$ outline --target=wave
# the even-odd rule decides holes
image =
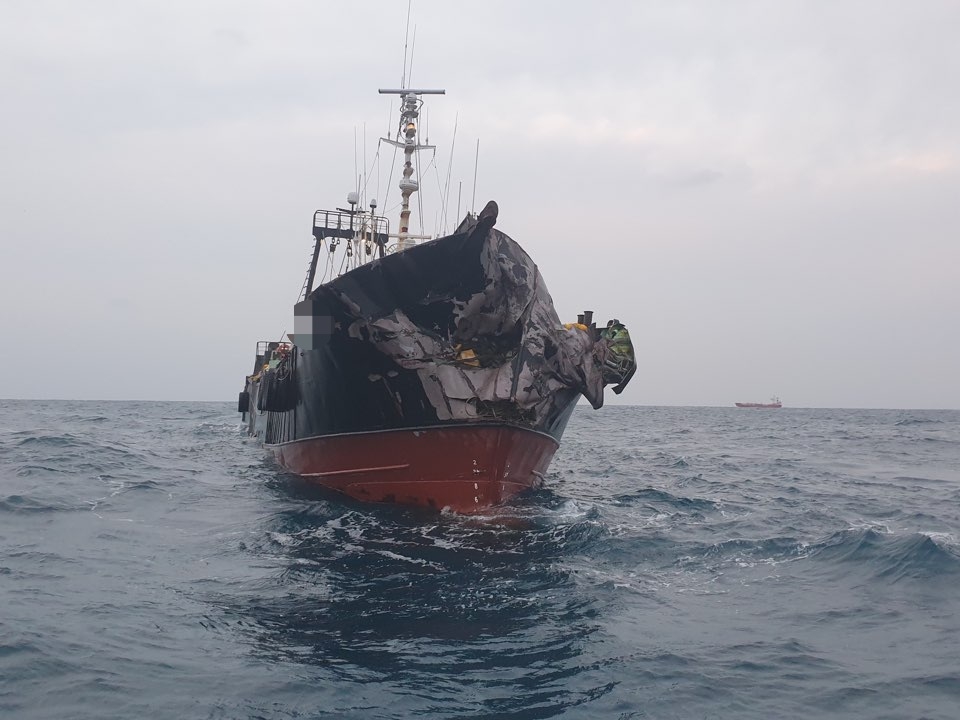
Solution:
[[[79,508],[57,503],[55,503],[24,495],[15,494],[0,499],[0,512],[5,512],[17,514],[38,514],[54,512],[73,511]]]
[[[929,425],[932,424],[944,424],[943,420],[932,418],[922,418],[910,417],[908,418],[903,418],[895,422],[895,426]]]
[[[811,549],[811,557],[842,565],[845,573],[850,565],[855,565],[869,572],[873,577],[893,583],[908,579],[918,580],[951,577],[960,573],[960,557],[944,541],[945,535],[917,532],[901,535],[879,531],[875,528],[852,528],[834,534]]]
[[[14,474],[21,477],[40,476],[46,476],[66,472],[61,468],[49,465],[31,464],[27,464],[17,467]]]
[[[948,481],[935,478],[916,476],[911,476],[900,475],[894,476],[893,480],[902,483],[907,483],[918,484],[925,483],[944,484],[953,485]]]
[[[68,457],[79,459],[89,458],[91,454],[105,455],[115,458],[133,458],[140,457],[140,453],[133,449],[128,449],[123,442],[115,441],[108,443],[87,439],[71,434],[53,435],[39,434],[31,432],[21,439],[14,446],[30,453],[31,458],[44,457],[38,453],[47,452],[49,457],[62,457],[65,453],[69,453]]]
[[[665,491],[650,488],[639,490],[632,493],[615,495],[612,499],[615,504],[622,505],[632,505],[640,502],[664,504],[674,508],[689,510],[689,509],[710,511],[717,508],[718,503],[706,499],[677,496]]]
[[[87,447],[92,444],[72,434],[58,435],[39,435],[34,432],[26,431],[17,434],[26,436],[15,444],[20,447],[41,447],[64,448]]]
[[[706,565],[715,567],[718,563],[722,565],[734,565],[742,567],[760,565],[773,565],[806,557],[807,551],[806,544],[794,537],[785,536],[757,539],[733,538],[711,544],[707,543],[691,542],[678,547],[674,561],[679,566],[696,568]]]
[[[194,434],[199,435],[215,435],[234,434],[243,429],[243,425],[237,422],[202,422],[194,428]]]
[[[98,424],[114,420],[114,418],[103,415],[94,415],[68,414],[61,417],[61,422],[66,423],[94,423]]]
[[[167,447],[149,437],[139,441],[125,436],[110,435],[110,441],[106,442],[99,437],[87,438],[69,433],[49,434],[32,431],[10,443],[7,455],[7,470],[19,477],[50,477],[56,475],[68,475],[86,477],[124,477],[135,479],[160,471],[165,472],[169,470],[168,464],[157,451]]]

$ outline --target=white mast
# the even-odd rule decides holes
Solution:
[[[379,89],[379,94],[400,94],[401,102],[400,125],[398,136],[402,141],[382,138],[388,143],[404,150],[405,159],[402,178],[399,184],[402,198],[399,230],[396,236],[398,240],[397,248],[399,252],[414,245],[416,239],[429,239],[429,236],[409,234],[410,196],[419,189],[418,181],[412,177],[414,172],[413,159],[414,152],[420,149],[434,149],[434,146],[419,144],[417,140],[417,122],[423,102],[419,96],[430,94],[446,94],[444,89],[406,89]]]

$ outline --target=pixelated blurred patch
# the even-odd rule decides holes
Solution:
[[[334,321],[332,317],[328,315],[296,314],[294,320],[294,342],[300,349],[317,349],[326,342],[333,331]]]

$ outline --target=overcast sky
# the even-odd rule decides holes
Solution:
[[[723,405],[780,395],[787,406],[960,408],[960,2],[942,1],[550,2],[415,0],[411,24],[412,85],[446,88],[447,96],[429,99],[429,141],[438,146],[435,170],[423,178],[426,231],[432,233],[457,121],[451,173],[452,199],[462,183],[463,209],[472,202],[475,143],[480,140],[476,206],[494,198],[501,206],[498,227],[522,244],[538,264],[564,321],[586,308],[628,323],[638,353],[639,371],[618,403],[652,405]],[[343,204],[366,160],[368,192],[389,209],[399,200],[387,152],[376,162],[377,137],[393,125],[391,100],[376,91],[401,82],[407,4],[404,0],[343,2],[64,1],[0,0],[0,328],[6,349],[0,397],[102,399],[230,400],[241,388],[257,341],[292,331],[292,313],[310,252],[312,211]]]

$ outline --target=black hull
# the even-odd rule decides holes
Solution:
[[[400,372],[388,383],[371,383],[362,369],[373,367],[338,354],[315,351],[298,352],[296,380],[284,388],[277,382],[266,391],[290,393],[289,399],[295,400],[293,407],[285,410],[265,409],[276,406],[260,397],[263,387],[259,382],[248,384],[250,407],[247,429],[263,443],[271,445],[309,438],[372,431],[445,427],[483,423],[523,428],[547,434],[559,442],[580,395],[576,390],[566,389],[553,396],[550,410],[532,422],[522,420],[520,412],[503,407],[501,416],[481,416],[475,419],[441,418],[417,378]],[[348,368],[346,372],[338,371],[340,367]]]

